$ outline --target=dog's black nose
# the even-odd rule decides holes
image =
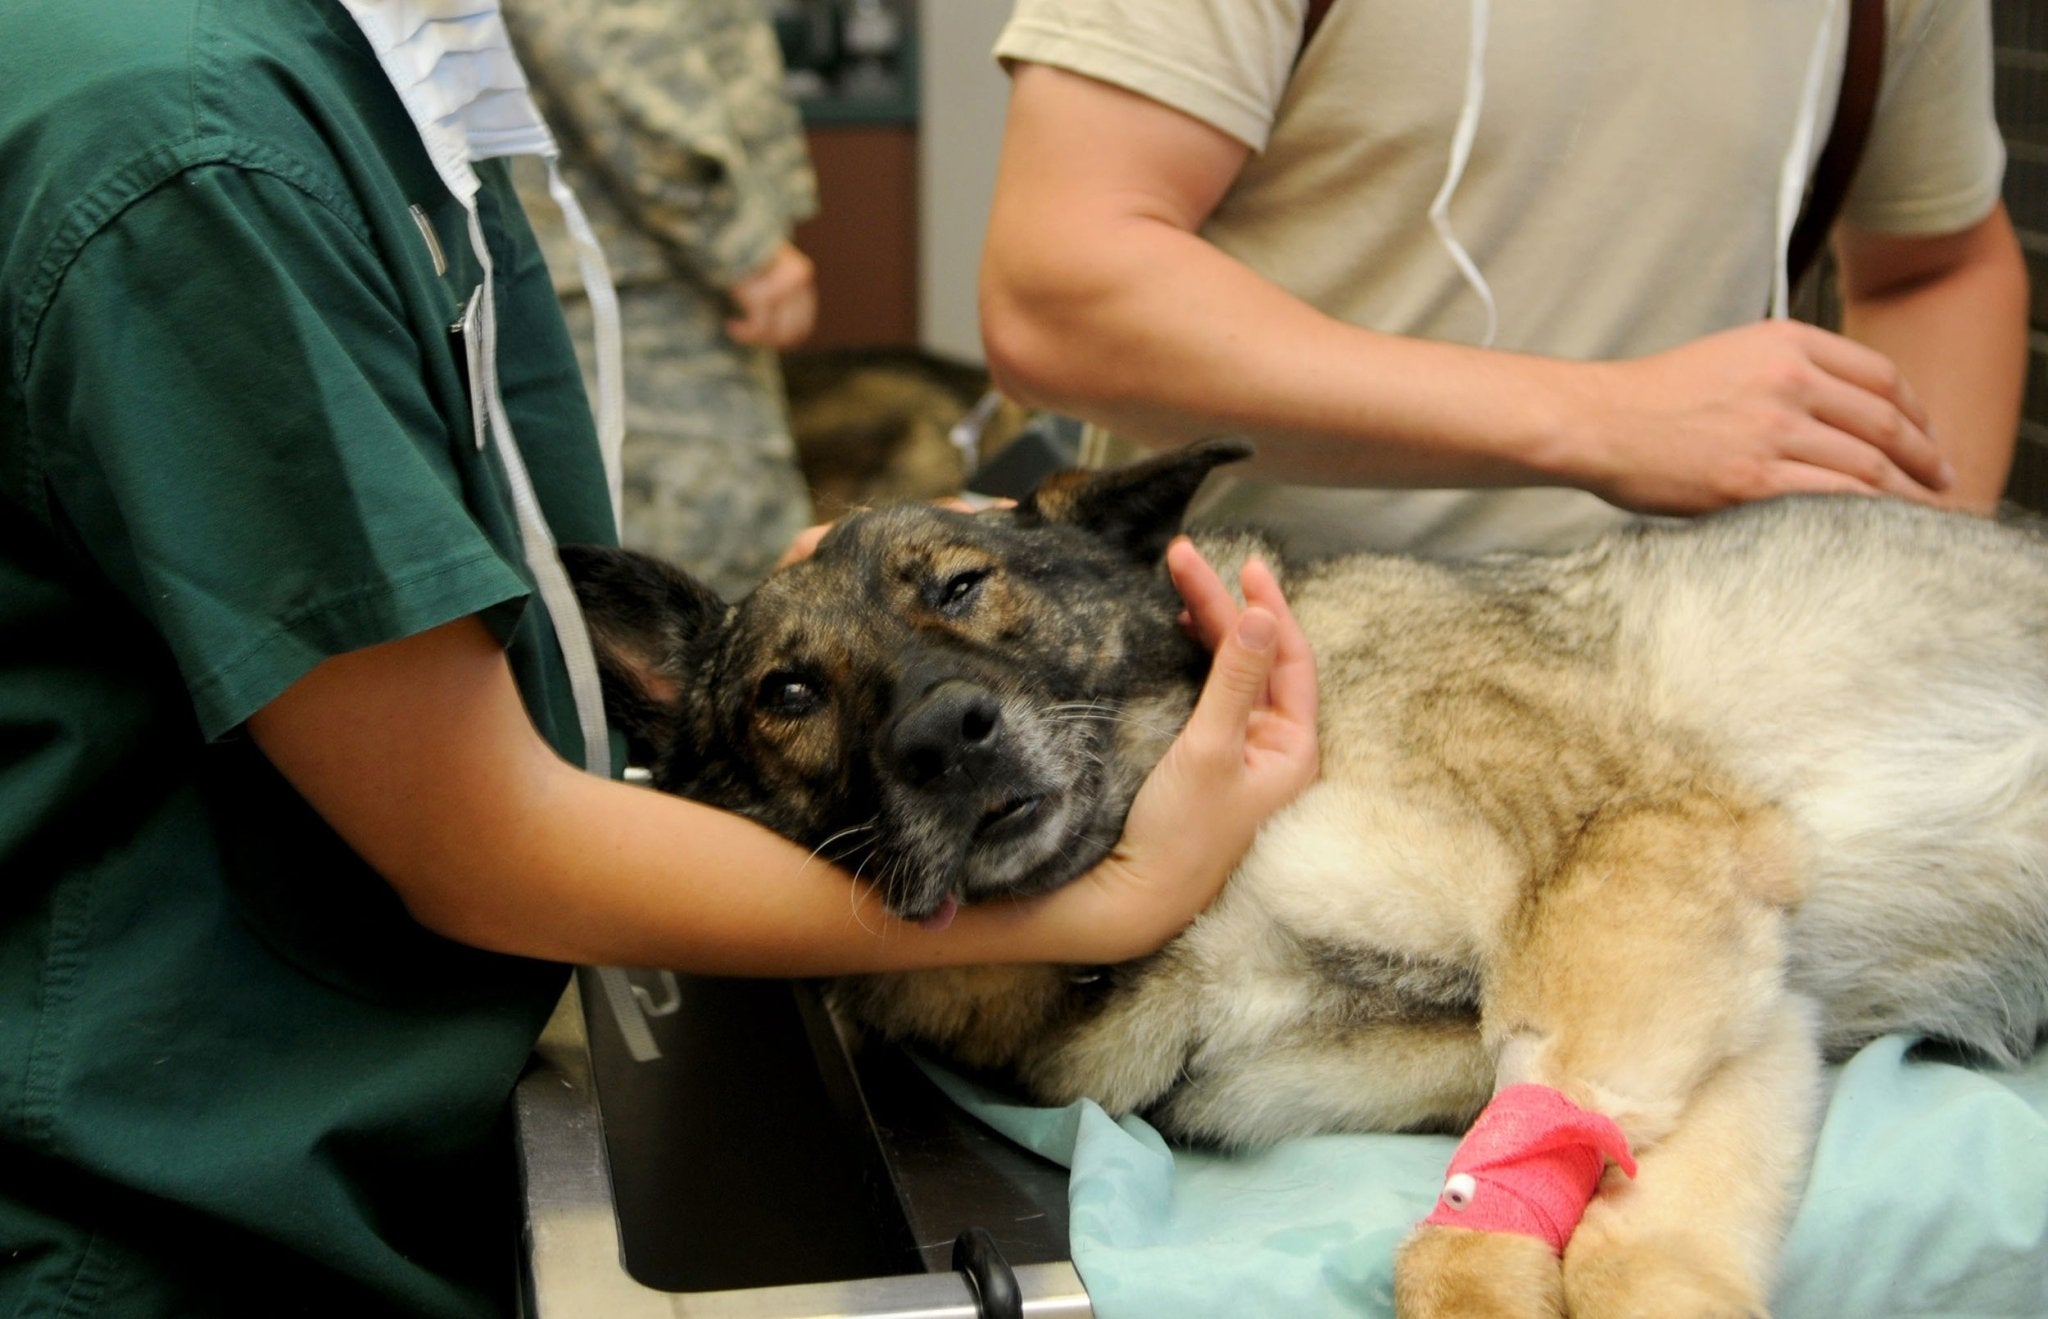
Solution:
[[[1002,736],[1001,706],[994,695],[981,686],[963,679],[952,679],[937,684],[916,699],[898,720],[887,741],[888,751],[902,780],[916,787],[931,787],[951,775],[966,783],[978,782],[993,758]]]

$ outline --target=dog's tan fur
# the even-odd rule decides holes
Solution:
[[[1939,1034],[2000,1060],[2032,1048],[2048,1015],[2048,544],[2025,532],[1887,501],[1842,498],[1757,506],[1679,529],[1623,534],[1577,555],[1450,567],[1370,555],[1315,567],[1288,585],[1321,667],[1321,780],[1267,825],[1216,904],[1159,955],[1118,969],[992,968],[865,978],[839,987],[844,1008],[883,1033],[936,1044],[975,1066],[1009,1068],[1044,1102],[1092,1097],[1113,1112],[1142,1112],[1182,1139],[1247,1146],[1306,1131],[1458,1128],[1505,1084],[1539,1082],[1617,1120],[1641,1161],[1633,1182],[1612,1169],[1561,1262],[1530,1239],[1425,1226],[1405,1246],[1397,1266],[1399,1308],[1417,1316],[1762,1314],[1776,1250],[1816,1120],[1821,1060],[1891,1029]],[[1149,766],[1189,707],[1194,687],[1181,681],[1121,694],[1104,756]],[[1056,632],[1055,612],[1020,579],[987,597],[1000,627],[964,615],[943,625],[1009,664],[1032,665],[1029,616]],[[818,567],[821,592],[905,573],[880,541]],[[1005,695],[1003,727],[1028,732],[1034,698]],[[980,562],[1010,533],[961,525]],[[893,633],[869,633],[852,667],[875,665]],[[1063,495],[1018,518],[1060,520]],[[932,645],[941,625],[920,619],[912,633]],[[1218,540],[1208,548],[1226,561],[1247,548]],[[1127,609],[1161,607],[1134,589]]]

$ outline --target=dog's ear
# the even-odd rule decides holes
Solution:
[[[576,591],[597,657],[608,719],[625,735],[633,763],[648,767],[660,762],[669,750],[677,725],[677,715],[687,694],[688,659],[723,615],[726,606],[717,594],[678,569],[643,553],[601,546],[562,545],[558,552]]]
[[[1019,518],[1075,525],[1091,531],[1145,565],[1157,563],[1180,526],[1188,505],[1206,476],[1216,467],[1248,458],[1254,450],[1247,440],[1229,439],[1198,442],[1159,456],[1114,469],[1066,471],[1048,478],[1018,509]]]

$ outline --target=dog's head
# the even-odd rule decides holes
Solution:
[[[1113,846],[1134,793],[1189,711],[1208,658],[1176,625],[1179,603],[1161,567],[1163,553],[1204,475],[1250,452],[1243,444],[1212,441],[1115,471],[1059,474],[1015,508],[970,514],[917,503],[858,512],[833,527],[811,557],[779,571],[732,605],[674,569],[632,551],[563,547],[599,655],[609,715],[659,787],[744,814],[873,881],[893,911],[909,919],[944,919],[958,901],[1048,891],[1087,870]]]

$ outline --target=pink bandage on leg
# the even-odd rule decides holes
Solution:
[[[1560,1256],[1579,1222],[1610,1159],[1632,1178],[1637,1168],[1621,1129],[1605,1115],[1582,1109],[1552,1087],[1520,1083],[1498,1092],[1453,1153],[1445,1186],[1436,1207],[1425,1223],[1531,1236],[1545,1241]]]

